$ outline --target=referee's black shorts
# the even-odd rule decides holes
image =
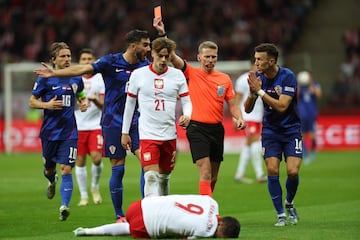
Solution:
[[[194,163],[199,159],[206,157],[210,157],[211,161],[219,162],[223,161],[224,143],[224,128],[221,122],[220,123],[212,124],[203,123],[191,120],[187,128],[186,135],[188,139],[190,146],[193,162]]]

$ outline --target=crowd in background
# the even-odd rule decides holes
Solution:
[[[2,0],[0,4],[0,58],[2,62],[37,61],[47,61],[47,52],[50,44],[55,41],[63,41],[69,44],[76,62],[80,50],[86,46],[96,50],[95,54],[99,56],[125,49],[124,42],[125,33],[134,28],[149,30],[155,38],[156,33],[152,26],[153,10],[153,1],[133,0],[124,1],[98,0],[85,0],[81,1],[65,0]],[[247,60],[254,46],[262,42],[271,42],[279,46],[285,55],[291,48],[301,30],[302,22],[306,16],[316,4],[316,0],[225,0],[221,1],[189,0],[182,1],[162,1],[163,19],[167,27],[168,35],[178,43],[179,55],[189,60],[196,60],[197,45],[201,41],[210,39],[220,44],[219,60]]]
[[[347,29],[344,33],[343,39],[346,61],[342,63],[340,67],[340,71],[337,77],[335,84],[333,86],[333,90],[328,102],[333,106],[339,106],[343,107],[354,106],[359,106],[360,102],[360,29],[355,27]]]
[[[94,49],[96,57],[120,51],[125,49],[124,34],[134,28],[147,29],[155,39],[157,33],[152,26],[153,11],[154,1],[134,0],[130,1],[100,0],[93,1],[89,0],[78,1],[66,0],[0,0],[0,64],[27,61],[48,61],[47,53],[51,43],[60,40],[68,43],[71,48],[73,56],[73,61],[77,61],[80,49],[87,47]],[[196,60],[197,44],[207,38],[220,43],[219,60],[247,60],[252,52],[254,46],[262,42],[272,42],[280,47],[283,55],[290,51],[297,38],[301,34],[302,26],[306,16],[316,5],[317,0],[226,0],[220,1],[191,0],[162,2],[163,20],[167,27],[167,35],[178,43],[177,51],[179,55],[190,61]],[[346,53],[346,61],[342,63],[329,101],[330,105],[355,105],[360,103],[360,30],[354,27],[345,31],[343,40]]]

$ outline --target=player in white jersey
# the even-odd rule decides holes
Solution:
[[[238,238],[240,231],[240,223],[236,218],[228,216],[224,217],[219,217],[218,203],[213,199],[206,195],[170,195],[166,196],[159,196],[147,198],[134,202],[130,205],[126,215],[127,222],[108,224],[92,228],[77,228],[74,232],[75,236],[106,235],[116,236],[123,235],[130,235],[135,238],[203,238],[207,237],[216,238]]]
[[[174,167],[176,158],[176,121],[175,117],[176,111],[176,103],[178,98],[181,100],[183,113],[179,118],[178,124],[184,127],[188,126],[192,108],[185,77],[180,70],[168,66],[168,62],[172,51],[175,51],[176,46],[175,42],[167,38],[157,38],[152,43],[152,52],[153,61],[150,65],[134,70],[130,77],[127,92],[127,96],[124,114],[124,120],[122,130],[122,146],[126,149],[131,149],[131,139],[129,133],[130,126],[137,100],[139,107],[140,114],[139,121],[140,157],[142,166],[145,172],[144,176],[145,180],[144,193],[145,197],[151,196],[166,195],[169,193],[169,184],[170,174]]]
[[[102,75],[99,73],[94,75],[90,74],[86,74],[82,76],[87,97],[89,99],[88,112],[82,112],[79,110],[75,110],[76,123],[77,121],[79,139],[78,140],[78,153],[77,155],[75,172],[77,181],[79,188],[81,199],[77,206],[86,206],[88,203],[87,178],[86,157],[88,153],[91,157],[92,161],[91,172],[92,174],[91,189],[94,204],[99,204],[103,201],[99,189],[99,180],[103,169],[102,154],[103,141],[100,122],[104,100],[105,89],[104,82]],[[89,64],[95,61],[95,57],[93,51],[90,49],[86,48],[81,50],[79,62],[81,64]]]
[[[255,103],[254,109],[251,113],[246,113],[244,109],[244,104],[249,92],[249,86],[247,80],[248,76],[248,72],[240,75],[235,84],[235,88],[236,96],[235,100],[240,107],[243,117],[247,124],[247,128],[245,129],[246,139],[245,146],[242,148],[235,176],[235,181],[242,183],[252,183],[253,180],[244,176],[245,175],[245,171],[250,159],[251,159],[252,163],[254,169],[257,182],[262,183],[267,181],[267,177],[264,175],[263,164],[261,153],[262,149],[261,144],[261,133],[263,113],[263,104],[261,98],[258,98]],[[256,70],[254,63],[249,71]]]

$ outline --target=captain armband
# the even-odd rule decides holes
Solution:
[[[86,95],[85,90],[81,90],[83,91],[77,93],[76,96],[77,99],[81,99],[86,98]]]

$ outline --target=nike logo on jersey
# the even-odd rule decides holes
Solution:
[[[116,68],[115,71],[118,72],[124,71],[124,69],[122,69]]]
[[[75,160],[71,159],[69,159],[69,163],[75,163]]]
[[[56,90],[57,89],[61,87],[59,86],[52,86],[52,90]]]

